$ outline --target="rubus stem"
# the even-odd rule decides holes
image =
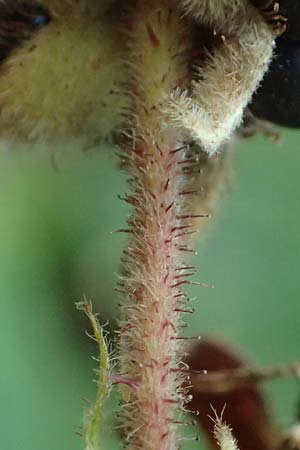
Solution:
[[[182,385],[187,372],[179,370],[181,366],[180,358],[181,340],[177,338],[182,322],[182,314],[189,309],[183,304],[182,288],[188,283],[189,270],[185,269],[185,258],[189,253],[190,222],[195,220],[195,212],[188,212],[189,196],[181,194],[189,188],[188,176],[183,168],[195,164],[193,158],[189,158],[189,149],[178,130],[170,126],[161,112],[165,100],[172,90],[185,84],[189,74],[189,34],[184,19],[171,7],[163,5],[161,1],[135,1],[130,13],[130,21],[127,25],[126,34],[130,36],[128,44],[129,61],[128,70],[129,79],[128,92],[130,104],[126,119],[127,128],[124,132],[122,146],[124,153],[122,161],[130,177],[130,195],[125,199],[134,208],[129,221],[129,242],[124,254],[124,270],[121,282],[121,290],[125,292],[122,310],[122,325],[120,331],[119,355],[121,366],[121,376],[135,383],[120,383],[120,392],[122,407],[120,415],[125,449],[174,450],[179,447],[177,428],[186,398]],[[198,220],[202,220],[200,211]]]

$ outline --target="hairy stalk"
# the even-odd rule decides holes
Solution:
[[[188,195],[183,195],[188,184],[185,168],[193,164],[193,160],[187,156],[188,150],[179,131],[170,126],[160,112],[166,96],[175,88],[184,84],[187,79],[189,63],[186,59],[190,44],[185,22],[177,12],[157,1],[137,1],[130,13],[130,23],[126,32],[130,34],[128,46],[128,71],[129,79],[128,94],[131,100],[131,108],[125,119],[129,130],[123,141],[123,163],[130,176],[131,194],[124,199],[133,206],[133,213],[128,222],[131,237],[124,255],[124,275],[119,284],[124,296],[119,350],[123,383],[120,388],[122,407],[120,415],[125,449],[174,450],[178,448],[180,439],[177,435],[177,427],[181,420],[182,407],[186,401],[182,386],[185,371],[181,370],[180,352],[182,313],[189,310],[185,303],[185,297],[181,289],[187,282],[191,271],[184,263],[184,258],[190,251],[187,245],[194,215],[187,212]]]
[[[85,446],[85,450],[98,450],[102,448],[99,431],[103,423],[103,408],[105,400],[108,398],[111,391],[111,383],[109,374],[110,368],[109,355],[105,338],[104,339],[103,331],[98,321],[97,317],[93,312],[91,303],[84,301],[76,304],[77,308],[86,314],[91,324],[93,332],[92,336],[88,335],[98,344],[99,355],[97,360],[99,365],[97,372],[97,389],[96,400],[86,412],[84,419],[83,430],[83,437]]]
[[[214,423],[214,436],[220,448],[220,450],[239,450],[238,447],[237,442],[232,433],[232,430],[230,426],[229,426],[224,422],[222,417],[224,410],[222,412],[220,418],[217,414],[215,410],[213,410],[216,417],[212,418],[212,419]]]

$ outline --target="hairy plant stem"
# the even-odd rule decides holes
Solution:
[[[99,431],[101,428],[103,421],[103,410],[104,404],[111,392],[111,380],[109,354],[107,344],[101,327],[96,315],[93,313],[92,304],[86,300],[79,302],[76,305],[78,309],[83,311],[87,316],[93,329],[93,335],[86,334],[90,337],[97,343],[99,354],[97,360],[99,365],[97,371],[97,392],[95,402],[89,405],[89,409],[85,410],[83,427],[81,435],[84,441],[84,446],[85,450],[98,450],[103,449],[101,437]]]
[[[182,384],[187,371],[183,370],[180,358],[182,314],[190,311],[186,304],[186,298],[182,290],[192,272],[183,262],[191,250],[187,246],[194,216],[188,209],[187,187],[191,184],[186,169],[195,163],[179,131],[170,126],[161,111],[165,100],[172,90],[184,84],[188,79],[190,46],[186,25],[180,14],[157,1],[137,1],[130,13],[130,22],[126,31],[130,36],[128,44],[128,71],[129,79],[128,94],[132,102],[125,120],[129,131],[122,134],[127,136],[123,141],[123,163],[130,177],[131,193],[124,198],[133,208],[133,213],[128,221],[130,238],[127,248],[124,252],[124,275],[119,283],[124,295],[119,347],[122,377],[124,381],[120,386],[121,406],[121,423],[125,448],[149,450],[176,450],[180,445],[177,428],[181,421],[182,407],[186,401]]]

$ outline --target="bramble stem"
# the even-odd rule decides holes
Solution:
[[[76,304],[77,309],[84,311],[88,318],[92,327],[93,332],[93,336],[87,335],[90,337],[97,343],[99,355],[98,357],[97,384],[97,392],[95,401],[85,413],[82,436],[84,440],[85,450],[98,450],[103,448],[99,431],[103,423],[103,409],[105,400],[109,397],[111,391],[110,366],[108,348],[104,337],[103,332],[96,315],[93,313],[92,304],[86,300]]]
[[[178,448],[180,439],[177,435],[177,427],[181,418],[182,406],[186,401],[182,387],[185,371],[181,371],[179,330],[182,324],[182,314],[190,311],[186,304],[186,298],[181,289],[188,283],[190,271],[185,269],[184,258],[191,252],[187,245],[194,215],[187,211],[188,195],[180,195],[187,190],[188,183],[185,169],[194,163],[180,133],[168,124],[161,111],[163,103],[171,91],[184,83],[188,76],[187,50],[190,44],[184,20],[170,7],[162,6],[162,1],[138,1],[130,14],[130,38],[128,46],[130,64],[128,71],[130,79],[128,93],[131,99],[131,106],[127,121],[129,131],[123,143],[124,156],[123,162],[130,177],[131,194],[124,198],[134,209],[128,224],[131,238],[124,253],[124,274],[119,285],[124,294],[122,313],[123,323],[120,332],[120,346],[121,376],[127,380],[121,385],[120,392],[122,405],[121,416],[124,444],[126,449],[161,450],[174,450]]]

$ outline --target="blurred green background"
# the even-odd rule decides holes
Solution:
[[[116,196],[126,189],[124,177],[118,172],[113,148],[109,147],[90,154],[59,153],[54,160],[46,153],[15,153],[1,152],[0,205],[0,289],[1,295],[0,338],[0,412],[1,450],[78,450],[84,447],[75,432],[82,419],[83,397],[94,399],[95,387],[92,381],[94,364],[90,357],[96,350],[83,331],[89,327],[83,315],[75,309],[74,302],[86,297],[92,299],[96,309],[102,311],[102,322],[109,318],[112,326],[117,315],[115,285],[123,237],[109,232],[123,226],[128,210]],[[276,146],[262,137],[237,144],[235,158],[235,172],[230,190],[222,199],[216,220],[199,248],[195,261],[199,269],[198,279],[215,284],[215,289],[193,289],[191,295],[197,295],[196,312],[190,320],[189,333],[217,335],[236,345],[254,362],[262,366],[299,360],[300,316],[299,256],[300,252],[300,185],[299,178],[300,156],[299,149],[300,133],[282,131],[282,144]],[[271,410],[280,426],[286,427],[292,423],[299,394],[299,387],[294,380],[280,380],[267,385]],[[105,430],[107,450],[121,448],[111,436],[111,430],[108,424]],[[117,405],[110,405],[111,412],[107,412],[107,424],[114,416]],[[205,443],[197,443],[186,447],[204,449]]]

